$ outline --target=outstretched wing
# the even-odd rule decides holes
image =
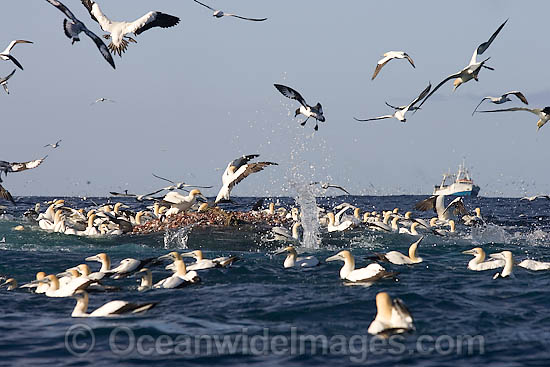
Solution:
[[[275,88],[282,94],[286,97],[292,99],[297,100],[302,106],[306,107],[308,105],[307,104],[304,98],[295,90],[289,87],[282,85],[278,84],[274,84]]]
[[[385,57],[379,61],[378,62],[372,77],[371,80],[374,80],[381,70],[392,58],[390,57]]]
[[[442,215],[445,215],[449,210],[453,209],[453,214],[457,215],[458,213],[462,216],[468,214],[468,212],[465,207],[464,204],[462,197],[457,197],[459,198],[454,199],[445,209]]]
[[[371,121],[385,119],[392,118],[395,116],[391,115],[383,115],[385,116],[374,117],[376,118],[363,119],[359,119],[355,117],[354,118],[355,120],[360,122]]]
[[[125,29],[125,33],[133,33],[138,35],[145,31],[154,27],[168,28],[176,25],[180,22],[180,18],[171,15],[155,11],[153,11],[148,13],[142,17],[129,24]]]
[[[104,58],[113,68],[114,69],[116,69],[116,67],[113,59],[107,47],[101,39],[94,33],[86,28],[82,31],[89,36],[96,45],[100,52]]]
[[[229,165],[235,167],[235,171],[239,169],[242,166],[246,164],[251,160],[255,158],[259,157],[259,154],[254,154],[250,155],[244,155],[234,160]]]
[[[327,189],[330,188],[335,188],[340,190],[344,192],[348,195],[351,195],[348,191],[341,186],[332,184],[328,184],[326,187]]]
[[[14,57],[12,55],[8,54],[9,55],[4,55],[8,58],[18,67],[22,70],[23,70],[23,68],[19,61]]]
[[[237,18],[252,21],[264,21],[268,19],[266,18],[250,18],[244,17],[234,14],[227,14],[227,13],[224,15],[229,16],[235,17]]]
[[[1,185],[0,186],[0,198],[2,198],[11,202],[15,205],[15,202],[13,198],[9,192]]]
[[[408,110],[425,97],[429,92],[431,88],[431,81],[428,86],[420,93],[418,97],[413,100],[406,108]]]
[[[15,162],[10,163],[10,164],[9,168],[8,166],[9,172],[20,172],[28,169],[32,169],[37,167],[48,157],[46,156],[41,159],[34,160],[26,162],[19,163]]]
[[[435,93],[438,89],[448,81],[452,79],[456,78],[460,76],[461,72],[460,72],[449,75],[448,77],[447,77],[436,86],[424,99],[418,107],[420,108],[426,101],[429,97]]]
[[[518,91],[511,91],[504,94],[504,96],[506,96],[512,94],[516,96],[522,102],[527,105],[528,105],[528,102],[526,98],[523,94],[522,92]]]
[[[216,9],[214,9],[211,7],[199,1],[195,0],[193,0],[197,3],[213,11],[216,11]]]
[[[530,112],[536,115],[539,115],[537,114],[541,111],[538,109],[532,109],[521,107],[511,107],[513,108],[502,109],[490,110],[486,110],[476,111],[481,113],[498,112],[518,111],[525,111]]]
[[[271,165],[278,165],[277,163],[271,162],[260,162],[256,163],[252,163],[248,164],[242,168],[246,167],[238,176],[238,177],[229,184],[229,188],[230,190],[236,185],[242,181],[245,178],[251,174],[254,173],[258,172],[264,169],[264,167]]]
[[[14,74],[16,71],[16,69],[14,69],[9,75],[5,77],[0,79],[0,83],[4,83],[8,81]]]
[[[491,98],[489,97],[484,97],[479,103],[476,107],[472,113],[472,117],[476,111],[477,112],[478,107],[487,99]]]
[[[435,205],[437,197],[437,196],[434,195],[420,202],[415,205],[415,209],[421,211],[428,211],[432,209],[436,210],[435,209]]]
[[[64,13],[66,17],[70,18],[74,23],[78,22],[78,20],[70,10],[62,3],[58,1],[54,0],[45,0],[48,2],[52,5],[54,6],[63,13]]]

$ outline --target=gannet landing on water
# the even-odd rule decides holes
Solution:
[[[102,12],[98,4],[91,0],[81,0],[83,5],[87,8],[92,19],[99,23],[101,29],[110,34],[103,36],[107,39],[111,38],[111,42],[108,47],[111,52],[116,53],[120,56],[125,52],[128,46],[128,41],[138,43],[134,39],[125,35],[131,33],[138,35],[145,31],[154,27],[168,28],[177,25],[181,19],[177,17],[156,11],[151,11],[140,18],[132,22],[120,21],[113,21],[107,18]]]
[[[419,263],[423,261],[422,257],[418,257],[416,252],[418,246],[424,237],[422,236],[416,241],[410,245],[407,256],[397,251],[391,251],[385,254],[376,253],[376,259],[398,265],[409,265]]]
[[[431,82],[409,105],[405,106],[401,109],[397,109],[392,115],[385,115],[374,118],[366,119],[359,119],[354,117],[354,119],[361,122],[368,121],[378,120],[390,118],[395,118],[402,122],[406,122],[406,118],[405,115],[411,108],[428,94],[431,88]]]
[[[421,211],[427,211],[431,209],[438,215],[438,219],[443,221],[447,221],[451,216],[451,214],[455,214],[465,215],[468,213],[464,205],[462,197],[455,198],[446,208],[444,205],[445,195],[434,195],[420,202],[415,205],[415,209]]]
[[[478,73],[483,68],[494,70],[494,69],[483,64],[489,60],[489,57],[480,62],[477,61],[477,56],[482,54],[486,51],[497,36],[508,20],[505,20],[492,35],[489,40],[481,44],[475,49],[469,64],[463,69],[457,73],[450,75],[437,85],[426,97],[420,104],[418,107],[421,107],[429,98],[432,95],[444,84],[451,79],[455,79],[454,84],[453,91],[457,89],[461,85],[473,79],[478,81]]]
[[[539,120],[537,122],[537,131],[547,123],[550,118],[550,105],[542,109],[538,108],[533,109],[521,107],[515,107],[506,109],[488,110],[478,111],[476,112],[483,113],[497,112],[520,111],[525,111],[530,112],[538,116]]]
[[[529,201],[533,201],[537,199],[542,198],[549,200],[550,200],[550,195],[536,195],[534,196],[527,197],[523,197],[519,200],[522,201],[526,200]]]
[[[111,301],[98,308],[91,313],[87,313],[89,298],[87,291],[77,291],[73,297],[77,299],[77,302],[71,315],[73,317],[102,317],[117,316],[132,313],[134,314],[146,311],[154,307],[158,303],[152,303],[136,304],[125,301],[117,300]]]
[[[293,246],[289,246],[275,252],[275,254],[282,254],[286,252],[288,253],[283,264],[284,268],[292,268],[290,267],[303,268],[314,267],[319,265],[319,261],[316,257],[312,256],[302,257],[298,257],[295,249]]]
[[[9,94],[8,83],[7,83],[9,79],[13,76],[16,70],[15,68],[8,76],[0,78],[0,86],[1,84],[7,94]]]
[[[278,165],[277,163],[271,162],[265,162],[249,163],[250,160],[259,157],[259,154],[254,154],[250,155],[244,155],[230,162],[226,168],[222,176],[222,186],[215,200],[215,204],[216,204],[223,200],[227,202],[230,198],[230,193],[234,186],[241,182],[244,179],[251,174],[261,171],[267,166],[272,165]]]
[[[60,144],[59,143],[63,140],[61,139],[56,142],[51,144],[44,145],[46,146],[43,147],[50,147],[54,149],[58,147],[59,147]]]
[[[497,104],[502,104],[512,100],[507,96],[510,95],[514,95],[522,102],[528,106],[528,102],[524,95],[519,91],[510,91],[508,92],[503,94],[499,97],[495,97],[489,96],[484,97],[476,107],[472,113],[472,117],[477,110],[477,109],[485,100],[489,99],[492,103]]]
[[[378,62],[376,68],[372,77],[371,80],[374,80],[380,71],[390,60],[395,59],[407,59],[414,69],[415,67],[414,63],[411,57],[406,53],[402,51],[390,51],[388,52],[383,54],[384,57],[380,60]]]
[[[393,334],[416,330],[413,324],[413,319],[411,314],[404,304],[401,299],[397,298],[393,299],[393,303],[390,297],[386,292],[381,292],[376,295],[376,301],[377,313],[375,318],[367,330],[369,334],[374,335],[382,334],[386,336]]]
[[[380,265],[376,263],[369,264],[366,268],[355,269],[355,261],[349,250],[343,250],[337,254],[326,259],[327,262],[334,261],[343,261],[344,264],[339,273],[341,279],[353,282],[372,282],[382,278],[391,277],[395,276],[397,274],[388,272]]]
[[[505,261],[501,259],[496,259],[485,261],[486,255],[482,248],[477,247],[470,250],[464,251],[461,253],[466,254],[472,255],[475,257],[469,261],[467,268],[474,271],[481,271],[494,269],[502,267],[505,265]]]
[[[90,103],[90,105],[93,105],[101,102],[105,102],[116,103],[116,101],[106,98],[102,97],[94,101],[95,102]]]
[[[0,59],[5,61],[10,60],[18,67],[22,70],[23,70],[23,68],[21,64],[10,54],[10,52],[15,45],[19,43],[28,43],[32,44],[33,42],[32,41],[20,40],[14,40],[10,42],[10,43],[6,48],[6,49],[1,52],[0,53]]]
[[[318,103],[314,106],[309,106],[303,97],[295,90],[289,87],[282,85],[278,84],[274,84],[277,90],[286,97],[292,99],[297,100],[301,106],[295,112],[295,117],[301,114],[307,117],[305,121],[300,124],[304,126],[310,117],[314,118],[316,122],[314,129],[316,132],[318,129],[318,121],[324,122],[325,120],[323,113],[322,107],[320,103]]]
[[[70,21],[64,19],[63,27],[65,35],[72,40],[72,45],[76,42],[80,41],[79,35],[82,31],[89,37],[91,38],[106,61],[115,69],[115,63],[107,47],[99,37],[88,29],[81,21],[77,19],[71,11],[62,3],[56,0],[45,0],[62,12]]]
[[[493,277],[493,279],[495,279],[499,277],[504,278],[514,274],[512,273],[514,264],[513,256],[511,251],[501,251],[503,252],[492,254],[491,253],[490,257],[496,259],[504,260],[505,264],[503,269],[500,273],[496,273]]]
[[[264,21],[268,18],[249,18],[240,16],[235,14],[225,13],[221,10],[217,10],[203,3],[196,0],[193,0],[197,3],[213,11],[213,16],[217,18],[220,18],[224,16],[230,16],[235,17],[241,19],[252,21]]]

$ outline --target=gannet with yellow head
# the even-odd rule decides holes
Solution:
[[[410,245],[408,252],[408,256],[405,255],[397,251],[391,251],[385,254],[376,253],[378,259],[382,261],[386,261],[396,265],[409,265],[419,263],[423,261],[423,259],[417,256],[417,248],[420,243],[424,237],[420,237],[419,239]]]
[[[503,252],[492,254],[490,256],[491,258],[498,259],[503,259],[505,262],[503,269],[499,274],[498,272],[493,276],[493,280],[499,277],[504,278],[513,275],[513,271],[514,261],[513,256],[511,251],[501,251]]]
[[[281,254],[286,252],[287,255],[283,264],[284,268],[290,268],[294,267],[301,268],[305,268],[314,267],[319,265],[319,260],[315,256],[299,257],[297,256],[297,252],[293,246],[289,246],[275,252],[275,254]]]
[[[137,272],[136,271],[136,275],[141,275],[140,284],[138,287],[138,291],[142,292],[147,290],[152,289],[153,285],[152,279],[152,275],[151,271],[147,268],[144,268]]]
[[[327,215],[329,221],[327,227],[328,232],[344,231],[351,228],[355,225],[354,224],[351,220],[344,220],[343,222],[336,224],[335,217],[334,213],[330,212]]]
[[[166,212],[166,216],[174,215],[180,212],[184,212],[188,210],[196,203],[197,197],[201,197],[203,200],[207,200],[198,189],[192,189],[186,197],[175,191],[171,191],[167,193],[164,197],[161,202],[162,205],[170,206],[170,209]]]
[[[274,240],[285,241],[298,241],[299,239],[299,234],[298,230],[301,225],[301,222],[295,222],[292,226],[291,230],[290,232],[287,228],[281,227],[274,227],[270,230],[274,235]]]
[[[226,267],[230,265],[238,259],[238,258],[234,256],[228,257],[220,257],[212,259],[205,259],[201,250],[196,250],[180,254],[183,257],[190,257],[195,258],[196,262],[190,265],[186,265],[188,270],[202,270],[209,269],[213,268]]]
[[[85,261],[96,261],[101,263],[101,267],[99,271],[99,272],[104,273],[110,272],[111,262],[110,257],[105,253],[99,253],[99,254],[85,258]]]
[[[163,288],[167,289],[180,288],[200,281],[198,274],[194,271],[187,272],[185,264],[182,260],[178,259],[174,261],[173,265],[175,272],[172,276],[166,278],[154,284],[153,288]]]
[[[4,281],[4,282],[0,284],[0,287],[5,286],[7,286],[7,290],[10,291],[11,291],[17,288],[18,284],[15,278],[9,278]]]
[[[472,255],[475,257],[469,261],[467,269],[475,271],[481,271],[494,269],[502,267],[505,265],[505,261],[502,259],[494,259],[489,261],[485,261],[486,255],[483,249],[479,247],[477,247],[470,250],[464,251],[461,253],[466,254]]]
[[[68,297],[72,296],[79,290],[83,290],[87,288],[93,281],[83,277],[79,277],[72,279],[61,287],[59,280],[55,275],[51,274],[37,282],[44,282],[50,285],[45,293],[46,296],[51,297]]]
[[[369,334],[374,335],[382,334],[387,336],[398,333],[402,333],[415,330],[413,323],[413,319],[411,314],[402,301],[398,298],[396,298],[392,301],[391,297],[385,292],[381,292],[376,295],[376,300],[377,314],[367,330]]]
[[[109,317],[132,313],[138,313],[146,311],[154,307],[158,303],[152,303],[136,304],[119,300],[111,301],[98,308],[88,315],[87,310],[89,301],[88,292],[81,290],[79,290],[72,296],[78,300],[71,315],[73,317]]]
[[[343,261],[344,264],[339,273],[341,279],[353,282],[371,282],[386,277],[395,275],[395,273],[389,273],[380,265],[376,263],[369,264],[366,268],[355,269],[355,261],[349,250],[343,250],[337,254],[326,259],[327,262],[334,261]]]

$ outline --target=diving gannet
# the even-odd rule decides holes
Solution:
[[[138,287],[138,291],[140,291],[140,292],[152,289],[153,285],[152,279],[152,275],[151,271],[147,268],[142,268],[141,270],[135,273],[135,275],[141,275],[140,284]]]
[[[474,271],[481,271],[494,269],[502,267],[505,265],[505,261],[500,259],[496,259],[487,261],[485,261],[486,254],[482,248],[477,247],[470,250],[464,251],[461,253],[466,254],[472,255],[475,257],[469,261],[467,268]]]
[[[547,123],[550,118],[550,105],[541,109],[537,108],[533,109],[521,107],[515,107],[506,109],[488,110],[478,111],[476,112],[483,113],[497,112],[520,111],[526,111],[535,114],[540,118],[537,122],[537,131]]]
[[[275,252],[274,254],[281,254],[286,252],[288,253],[285,259],[283,264],[284,268],[292,268],[290,267],[305,268],[314,267],[319,265],[319,260],[315,256],[299,257],[297,256],[297,252],[293,246],[289,246]]]
[[[4,282],[0,284],[0,287],[5,286],[7,286],[7,290],[10,291],[16,289],[18,284],[15,278],[9,278],[4,281]]]
[[[322,107],[320,103],[318,103],[314,106],[309,106],[303,97],[295,90],[289,87],[279,84],[274,84],[275,88],[282,94],[286,97],[292,99],[297,100],[301,106],[295,112],[295,118],[300,114],[306,116],[306,120],[299,125],[304,126],[310,117],[314,118],[316,122],[314,129],[316,132],[318,129],[318,121],[324,122],[325,120],[323,113]]]
[[[10,42],[10,44],[1,52],[0,53],[0,59],[5,61],[10,60],[18,67],[22,70],[23,70],[23,68],[21,64],[10,54],[10,52],[16,44],[21,43],[28,43],[32,44],[33,42],[32,41],[20,40],[14,40]]]
[[[376,263],[370,263],[366,268],[355,269],[355,261],[349,250],[344,250],[326,259],[327,262],[334,261],[343,261],[344,264],[339,273],[341,279],[353,282],[371,282],[383,278],[394,276],[397,273],[389,273],[380,265]]]
[[[197,3],[213,11],[213,16],[217,18],[220,18],[224,16],[230,16],[235,17],[241,19],[252,21],[264,21],[268,19],[266,18],[249,18],[240,16],[235,14],[227,13],[224,12],[220,10],[217,10],[199,1],[195,0],[193,0]]]
[[[8,80],[13,76],[16,70],[17,69],[13,69],[13,70],[8,76],[0,78],[0,86],[1,84],[7,94],[9,94],[8,84]]]
[[[111,38],[111,42],[108,47],[111,52],[116,53],[121,57],[128,47],[128,41],[136,43],[138,42],[125,34],[133,33],[137,36],[143,32],[154,27],[168,28],[177,25],[181,19],[177,17],[156,11],[151,11],[140,18],[132,22],[120,21],[112,21],[105,16],[97,3],[91,0],[82,0],[82,4],[86,7],[92,19],[99,23],[101,29],[110,34],[103,36],[107,39]]]
[[[54,149],[55,149],[61,145],[59,144],[62,140],[61,139],[57,141],[57,142],[45,145],[44,147],[50,147]]]
[[[485,65],[485,63],[491,58],[487,58],[480,62],[477,61],[477,56],[482,54],[486,51],[497,36],[508,20],[502,23],[496,31],[492,35],[489,40],[481,44],[476,48],[468,65],[460,71],[447,77],[434,88],[423,100],[418,107],[421,107],[429,98],[432,95],[444,84],[451,79],[455,79],[453,86],[453,91],[457,89],[461,85],[473,79],[478,81],[478,75],[481,69],[484,68],[491,70],[495,70],[494,69]]]
[[[401,109],[397,109],[393,114],[389,115],[385,115],[373,118],[365,119],[359,119],[354,117],[355,120],[361,122],[378,120],[390,118],[395,118],[402,122],[406,122],[405,114],[417,103],[425,97],[429,92],[431,88],[431,82],[412,102],[405,106]]]
[[[486,100],[490,100],[492,103],[497,104],[502,104],[512,100],[507,96],[512,95],[514,95],[522,102],[526,105],[528,105],[528,102],[524,95],[519,91],[510,91],[505,93],[498,97],[487,96],[483,98],[480,102],[476,107],[472,113],[472,117],[480,105]]]
[[[537,195],[528,197],[523,197],[519,200],[522,201],[526,200],[531,202],[532,201],[536,200],[540,198],[544,198],[545,199],[550,200],[550,195]]]
[[[271,162],[263,162],[249,163],[250,160],[259,157],[259,154],[254,154],[250,155],[244,155],[230,162],[226,168],[222,176],[222,186],[217,195],[214,203],[216,204],[223,200],[227,202],[230,198],[230,193],[234,186],[236,185],[251,174],[261,171],[268,165],[278,165],[277,163]]]
[[[111,301],[106,303],[92,312],[91,313],[87,313],[89,299],[88,292],[81,290],[79,290],[72,296],[78,300],[70,317],[109,317],[132,313],[132,314],[144,312],[154,307],[157,303],[150,303],[136,304],[125,301],[117,300]]]
[[[94,105],[101,102],[105,102],[116,103],[116,101],[106,98],[102,97],[94,101],[95,102],[90,103],[90,105]]]
[[[501,251],[503,252],[492,254],[490,254],[490,257],[496,259],[503,259],[505,263],[503,270],[499,273],[497,272],[493,277],[493,279],[500,278],[498,277],[504,278],[513,275],[513,269],[514,263],[513,256],[511,251]]]
[[[386,292],[379,292],[376,296],[376,300],[377,314],[367,330],[369,334],[374,335],[383,334],[388,336],[392,334],[400,333],[415,330],[412,316],[401,299],[396,298],[392,300]]]
[[[415,65],[411,57],[406,53],[402,51],[390,51],[388,52],[383,54],[384,57],[380,60],[378,62],[371,80],[374,80],[380,71],[390,60],[395,59],[407,59],[413,68],[415,68]]]
[[[420,243],[424,237],[422,236],[416,241],[410,245],[407,256],[397,251],[391,251],[385,254],[375,253],[377,259],[382,261],[389,262],[396,265],[409,265],[419,263],[423,261],[423,259],[417,256],[417,248]]]
[[[445,208],[444,203],[445,199],[445,195],[434,195],[420,202],[415,205],[415,209],[421,211],[427,211],[433,209],[438,216],[439,220],[443,221],[447,221],[451,216],[451,214],[455,214],[466,215],[467,211],[464,205],[462,197],[459,197],[453,200]]]
[[[191,271],[187,272],[186,265],[182,260],[176,259],[173,264],[175,272],[172,276],[166,278],[154,284],[153,288],[161,288],[168,289],[179,288],[201,281],[196,271]]]
[[[79,34],[83,32],[93,41],[105,60],[116,70],[116,67],[113,59],[107,47],[99,37],[88,29],[81,21],[77,19],[71,11],[62,3],[56,0],[45,0],[62,12],[70,21],[64,18],[63,26],[64,32],[67,37],[72,40],[72,45],[76,42],[80,41]]]
[[[224,257],[220,257],[212,259],[208,259],[204,258],[201,250],[196,250],[180,254],[183,257],[191,257],[195,259],[195,263],[189,264],[191,265],[186,265],[187,270],[202,270],[214,268],[218,268],[230,266],[234,262],[238,260],[237,256]]]
[[[311,185],[315,185],[319,184],[322,189],[326,190],[330,188],[334,188],[342,191],[348,195],[351,195],[346,189],[341,186],[324,182],[313,182],[309,184]]]

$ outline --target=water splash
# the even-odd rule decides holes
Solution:
[[[318,208],[313,185],[303,182],[301,183],[294,183],[293,185],[297,193],[296,202],[300,209],[300,215],[303,231],[302,245],[307,248],[320,248],[321,240],[318,217]]]
[[[192,226],[186,226],[181,228],[175,229],[167,229],[164,234],[164,248],[168,249],[175,248],[186,249],[188,248],[187,244],[190,233],[192,229]]]

